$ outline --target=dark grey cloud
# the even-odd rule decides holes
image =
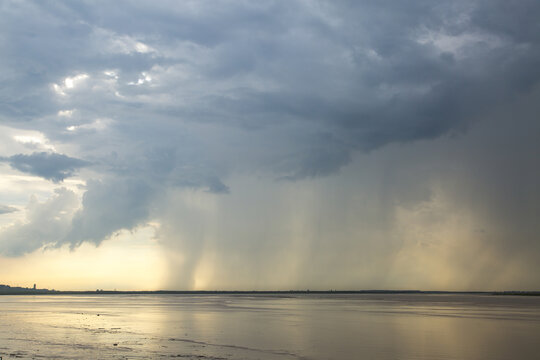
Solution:
[[[153,193],[151,187],[143,181],[128,179],[122,181],[112,181],[105,183],[94,181],[88,182],[88,188],[83,197],[82,204],[83,208],[73,215],[72,228],[62,241],[58,241],[57,244],[69,243],[76,247],[84,241],[88,241],[97,244],[101,243],[105,238],[122,229],[132,229],[148,218]]]
[[[539,25],[536,16],[540,10],[540,4],[533,0],[525,0],[514,6],[505,1],[499,0],[492,1],[482,0],[473,12],[472,17],[475,24],[492,32],[511,38],[513,41],[521,43],[536,43],[540,40]]]
[[[9,157],[0,157],[0,161],[9,163],[12,168],[20,171],[26,173],[39,176],[54,182],[61,182],[66,178],[74,175],[77,170],[90,164],[86,161],[74,158],[61,154],[45,152],[35,152],[29,155],[21,154],[13,155]]]
[[[18,209],[14,207],[5,205],[0,205],[0,215],[5,214],[6,214],[18,211]]]
[[[144,118],[161,116],[189,121],[217,122],[223,126],[243,126],[256,130],[281,121],[297,121],[305,124],[305,131],[312,132],[305,140],[315,143],[329,130],[343,145],[344,163],[349,153],[357,149],[370,150],[390,143],[437,137],[452,131],[462,131],[473,116],[492,103],[521,91],[522,62],[534,63],[538,56],[533,49],[515,52],[524,39],[519,37],[534,20],[525,17],[522,22],[494,29],[487,20],[480,21],[477,14],[494,13],[503,5],[480,3],[472,6],[457,1],[453,6],[436,3],[411,2],[406,5],[391,3],[330,3],[311,4],[272,2],[266,5],[234,3],[223,6],[202,2],[193,8],[163,3],[153,7],[120,3],[106,10],[91,4],[56,3],[50,6],[27,4],[23,9],[48,14],[37,26],[43,26],[42,36],[52,32],[50,42],[61,49],[43,45],[32,58],[45,59],[62,71],[42,82],[43,87],[82,70],[95,77],[95,72],[107,68],[118,68],[120,93],[140,97],[127,101],[97,93],[91,95],[101,103],[70,101],[86,110],[90,116],[129,114],[136,110]],[[440,49],[431,42],[418,42],[426,34],[451,37],[458,42],[469,33],[478,36],[462,46],[463,60],[449,49]],[[124,85],[130,82],[137,82],[141,72],[152,73],[152,69],[163,74],[151,87]],[[32,41],[25,33],[13,37],[13,57],[20,58],[21,44]],[[129,48],[137,38],[156,49],[155,53],[139,53]],[[155,103],[141,99],[146,96],[169,97],[171,101]],[[182,80],[179,69],[197,76],[200,81]],[[503,43],[493,48],[487,45],[496,37]],[[530,84],[538,80],[538,75],[525,77]],[[185,106],[172,99],[190,98]],[[530,4],[517,5],[523,14]],[[298,166],[318,166],[310,161]],[[220,84],[226,86],[226,90],[212,88]],[[60,36],[66,41],[53,41]],[[72,29],[68,38],[63,34]],[[75,26],[85,30],[74,31]]]

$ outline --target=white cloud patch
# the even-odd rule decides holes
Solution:
[[[65,117],[69,118],[73,116],[74,110],[59,110],[57,114],[61,117]]]
[[[479,33],[469,32],[454,34],[437,31],[430,29],[424,29],[420,36],[417,39],[419,44],[432,46],[441,54],[452,54],[457,60],[462,60],[470,56],[474,56],[474,52],[487,49],[492,50],[496,49],[508,44],[504,39],[489,33]]]
[[[146,83],[150,83],[152,81],[152,77],[147,73],[146,72],[142,72],[139,77],[137,81],[138,82],[130,82],[127,84],[131,85],[135,85],[137,86],[142,85]]]
[[[39,150],[39,149],[51,151],[55,151],[55,148],[43,134],[39,133],[32,133],[29,135],[14,135],[13,138],[15,141],[21,144],[30,149],[34,149]]]
[[[78,74],[74,76],[64,78],[62,82],[58,83],[52,83],[52,87],[56,94],[63,96],[67,96],[71,91],[83,85],[85,80],[89,78],[89,74],[81,73],[83,74]]]
[[[103,52],[108,53],[131,54],[136,53],[143,54],[156,53],[156,50],[142,41],[128,35],[120,35],[110,30],[102,28],[95,28],[92,36],[98,49]]]
[[[77,125],[71,125],[65,128],[69,132],[93,131],[101,131],[106,129],[112,121],[113,120],[107,119],[97,119],[94,121],[89,123]]]

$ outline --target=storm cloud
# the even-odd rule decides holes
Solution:
[[[11,206],[4,205],[0,205],[0,215],[5,214],[11,213],[17,211],[18,211],[18,209]]]
[[[224,283],[229,275],[247,288],[266,282],[276,287],[284,278],[291,279],[285,286],[315,285],[318,277],[326,286],[398,286],[407,272],[423,286],[436,286],[413,263],[446,264],[448,286],[495,286],[537,269],[528,255],[539,254],[537,217],[540,198],[537,188],[540,167],[535,160],[539,142],[538,114],[540,70],[540,4],[532,0],[510,3],[502,1],[295,1],[253,2],[142,2],[13,2],[2,5],[0,74],[4,85],[0,91],[0,123],[9,129],[38,132],[52,149],[32,153],[0,147],[0,160],[16,171],[59,183],[69,178],[82,182],[79,198],[67,192],[54,193],[31,209],[69,198],[60,223],[43,212],[25,212],[27,219],[2,231],[2,253],[16,256],[46,246],[70,245],[74,249],[85,241],[98,245],[123,229],[132,230],[151,222],[159,225],[156,238],[173,252],[182,253],[183,263],[171,260],[171,285],[197,288],[196,273],[212,262],[222,269],[213,281]],[[469,222],[451,246],[452,227],[463,220],[457,214],[469,214]],[[269,269],[282,259],[289,277]],[[463,264],[464,259],[477,259],[485,253],[484,265]],[[540,279],[530,274],[519,284],[524,288]],[[503,277],[513,265],[518,275]],[[467,285],[459,276],[472,273]],[[335,267],[326,275],[316,269]],[[248,268],[251,277],[238,275]],[[289,201],[297,196],[298,206]],[[35,229],[42,229],[36,241]]]
[[[0,157],[0,161],[8,162],[11,167],[25,173],[36,175],[55,182],[61,182],[66,178],[74,175],[75,171],[90,164],[88,162],[61,154],[42,152],[36,152],[29,155],[21,154],[13,155],[9,157]]]

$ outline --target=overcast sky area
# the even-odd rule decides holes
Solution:
[[[504,1],[346,1],[302,0],[264,1],[158,1],[2,1],[0,10],[0,283],[61,289],[339,289],[540,290],[540,2],[536,0]]]

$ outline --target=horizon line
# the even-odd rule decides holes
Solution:
[[[151,290],[106,290],[102,289],[90,290],[66,290],[44,289],[30,288],[15,286],[4,285],[0,284],[0,294],[35,294],[33,295],[62,294],[484,294],[507,295],[540,295],[540,290],[434,290],[402,289],[398,290],[392,289],[370,289],[344,290],[332,289],[322,290],[300,289],[278,290],[196,290],[173,290],[169,289]]]

